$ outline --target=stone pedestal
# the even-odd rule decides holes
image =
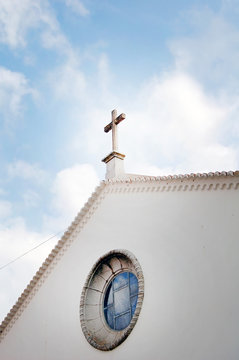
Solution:
[[[113,151],[103,159],[102,160],[105,164],[106,162],[106,179],[109,179],[121,176],[124,174],[124,161],[125,155],[122,154],[115,151]]]

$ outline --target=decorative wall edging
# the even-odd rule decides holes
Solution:
[[[148,176],[133,176],[129,175],[129,177],[111,179],[105,180],[105,183],[109,185],[105,190],[106,193],[126,193],[131,192],[135,193],[142,192],[159,192],[182,191],[199,191],[222,190],[227,189],[225,190],[238,189],[239,187],[239,171],[219,172],[212,173],[178,175],[158,177]],[[227,182],[231,176],[232,182]]]
[[[239,171],[224,171],[220,172],[216,171],[218,172],[201,173],[179,174],[179,175],[157,176],[137,175],[133,175],[129,174],[125,176],[120,178],[116,178],[105,180],[105,183],[122,183],[126,182],[130,183],[135,182],[146,182],[152,180],[166,181],[170,180],[187,179],[207,178],[218,177],[223,177],[232,176],[239,177]]]
[[[185,184],[173,184],[175,185],[170,184],[155,186],[156,187],[148,186],[143,186],[140,184],[134,184],[126,188],[121,184],[119,182],[118,186],[110,186],[107,190],[106,188],[106,193],[128,193],[151,192],[167,192],[174,191],[172,192],[181,191],[199,191],[222,190],[237,190],[239,187],[239,181],[234,183],[213,183],[191,184],[193,185]],[[113,185],[117,185],[116,183]]]

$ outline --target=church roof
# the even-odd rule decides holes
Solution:
[[[157,176],[146,176],[130,174],[126,174],[121,177],[113,178],[102,181],[66,231],[38,270],[33,278],[18,299],[16,303],[11,309],[3,321],[0,327],[1,338],[9,330],[28,304],[60,257],[61,248],[67,248],[74,239],[71,236],[77,227],[81,229],[84,227],[88,220],[97,208],[104,197],[104,190],[108,188],[110,192],[113,184],[113,186],[119,184],[122,192],[122,186],[126,191],[130,191],[128,185],[132,184],[132,191],[137,191],[137,186],[141,187],[141,191],[147,191],[147,188],[143,187],[143,183],[147,183],[150,187],[151,185],[160,191],[164,191],[167,186],[167,191],[177,189],[202,190],[209,189],[212,185],[216,190],[218,187],[222,189],[227,188],[229,189],[234,186],[239,187],[239,182],[230,182],[231,177],[239,177],[239,171],[222,172],[194,173],[181,175]],[[207,181],[207,186],[202,180],[211,180],[213,182]],[[191,183],[192,184],[188,187],[187,183]],[[182,182],[186,184],[183,188]],[[174,183],[174,187],[170,185]],[[190,182],[197,182],[193,184]]]

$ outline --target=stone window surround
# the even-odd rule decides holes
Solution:
[[[112,250],[100,258],[94,265],[87,278],[84,286],[82,292],[80,304],[80,318],[82,330],[88,342],[94,347],[99,350],[107,351],[113,349],[119,345],[129,336],[137,321],[142,305],[144,294],[144,280],[141,267],[135,256],[130,252],[126,250]],[[128,327],[120,331],[117,331],[110,328],[105,320],[103,308],[104,295],[108,285],[116,275],[124,271],[129,271],[135,274],[138,280],[139,289],[136,309],[134,314]]]

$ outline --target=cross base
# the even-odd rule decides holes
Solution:
[[[125,155],[115,151],[113,151],[103,159],[102,158],[102,162],[107,163],[115,157],[121,159],[122,161],[125,157]]]
[[[101,161],[107,164],[106,175],[106,179],[114,178],[120,176],[124,174],[124,163],[123,161],[125,157],[125,155],[117,152],[115,151],[113,151],[103,159]]]

